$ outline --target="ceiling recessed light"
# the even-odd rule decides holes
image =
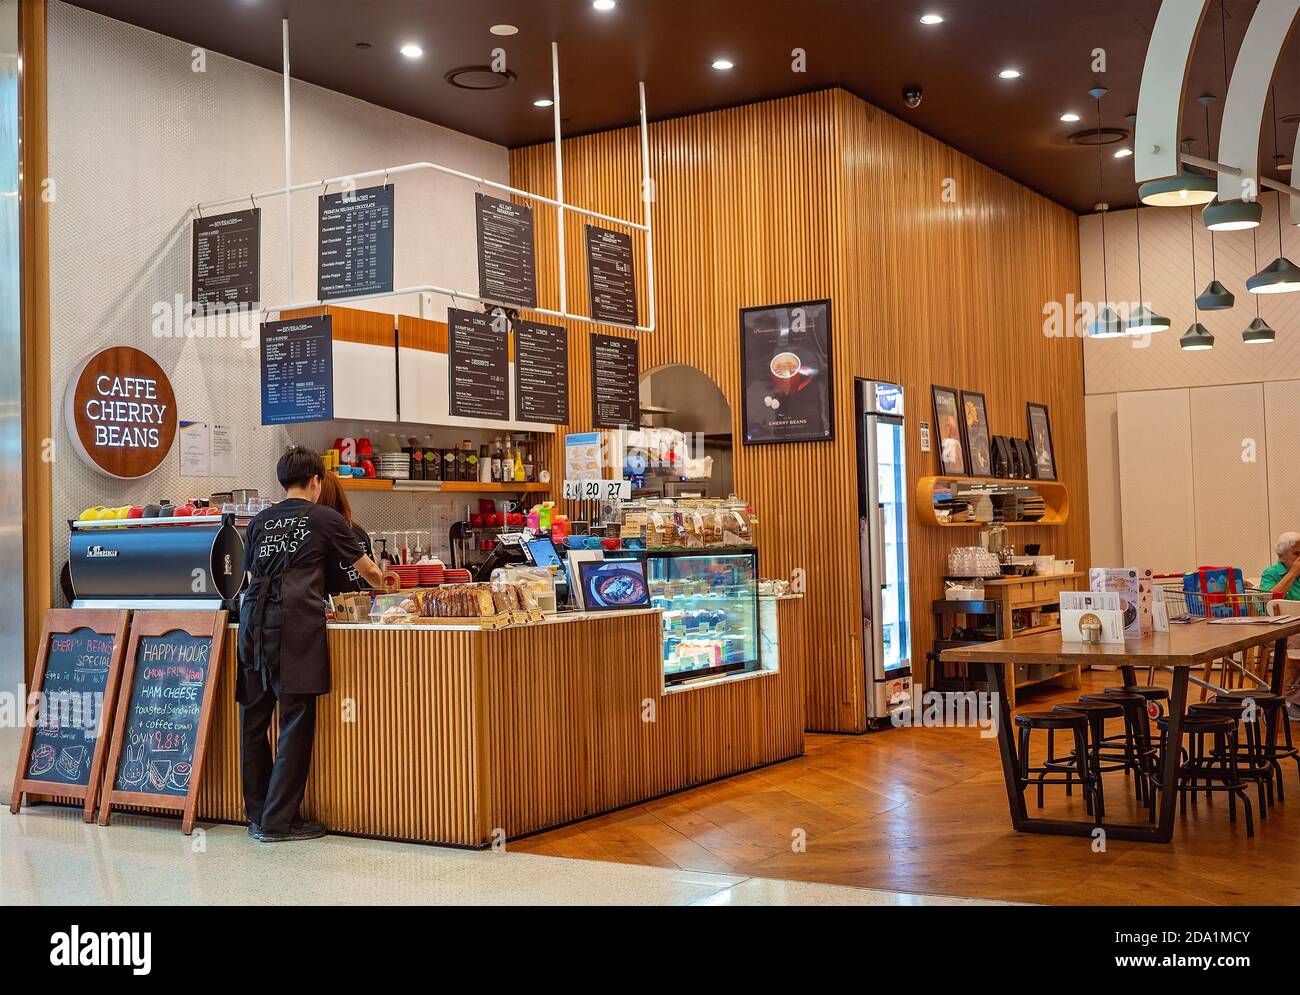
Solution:
[[[1121,159],[1129,157],[1133,154],[1132,150],[1128,148],[1121,148],[1114,152],[1114,158]]]
[[[519,30],[516,25],[503,23],[490,26],[489,30],[493,35],[504,36],[512,36],[517,34]]]
[[[1081,120],[1079,114],[1072,112],[1066,112],[1060,116],[1059,120],[1066,123],[1075,123]]]
[[[596,11],[607,12],[613,10],[616,6],[615,0],[593,0],[592,6]]]
[[[1012,68],[1008,68],[1001,70],[998,74],[1000,78],[1009,80],[1020,78],[1022,74],[1019,70]]]
[[[419,45],[412,43],[406,43],[400,49],[400,54],[407,58],[414,59],[420,58],[423,54],[423,50]]]
[[[927,25],[935,25],[943,23],[944,19],[941,15],[935,14],[925,14],[920,17],[920,23]]]
[[[533,106],[541,108],[547,108],[553,106],[554,102],[551,98],[539,98],[533,102]]]
[[[713,69],[721,71],[728,71],[734,68],[734,62],[724,58],[714,59],[711,65]]]

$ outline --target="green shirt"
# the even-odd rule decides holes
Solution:
[[[1280,562],[1277,562],[1265,569],[1261,575],[1260,586],[1262,590],[1271,590],[1284,579],[1288,571],[1287,567]],[[1300,578],[1297,578],[1284,596],[1287,600],[1300,601]]]

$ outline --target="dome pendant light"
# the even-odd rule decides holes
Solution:
[[[1087,326],[1088,337],[1097,339],[1116,338],[1125,334],[1125,324],[1109,303],[1106,229],[1106,216],[1109,206],[1104,199],[1104,180],[1102,147],[1098,144],[1099,178],[1099,201],[1095,207],[1101,217],[1101,229],[1103,276],[1103,306],[1094,321]],[[1096,103],[1098,127],[1099,133],[1101,128],[1101,112],[1100,101],[1109,91],[1105,88],[1097,87],[1088,91]]]
[[[1197,309],[1210,311],[1231,309],[1235,303],[1235,297],[1217,279],[1217,250],[1215,233],[1211,229],[1212,267],[1212,281],[1196,300]],[[1204,109],[1206,153],[1208,158],[1213,159],[1214,155],[1210,142],[1210,106],[1216,101],[1213,95],[1204,95],[1197,99]]]
[[[1138,191],[1141,202],[1149,206],[1164,207],[1203,206],[1213,201],[1217,195],[1217,181],[1212,176],[1196,167],[1187,165],[1183,167],[1178,176],[1149,181],[1141,185]]]
[[[1135,336],[1166,331],[1172,326],[1168,318],[1157,314],[1146,306],[1143,294],[1141,248],[1140,216],[1141,206],[1134,211],[1137,240],[1137,266],[1139,297],[1138,307],[1131,313],[1125,331],[1126,335]]]
[[[1196,351],[1212,349],[1214,345],[1214,336],[1199,320],[1199,314],[1194,312],[1194,322],[1183,334],[1180,338],[1179,343],[1181,349],[1189,351]],[[1192,280],[1193,289],[1196,283],[1195,246],[1195,232],[1192,212],[1189,208],[1188,215],[1191,240]],[[1199,306],[1194,301],[1194,309]]]
[[[1290,293],[1300,291],[1300,270],[1284,255],[1281,212],[1281,193],[1276,193],[1276,204],[1278,235],[1279,257],[1247,281],[1247,288],[1252,294],[1269,294]],[[1278,151],[1276,98],[1274,92],[1272,96],[1273,104],[1273,121],[1275,157]]]
[[[1269,344],[1275,341],[1276,333],[1262,318],[1260,314],[1260,298],[1256,295],[1255,302],[1257,316],[1242,334],[1244,344]],[[1252,230],[1252,243],[1255,265],[1258,265],[1257,233]]]
[[[1262,222],[1262,206],[1255,197],[1221,202],[1217,198],[1205,207],[1202,217],[1206,228],[1213,232],[1239,231],[1257,228]],[[1229,67],[1227,51],[1226,12],[1224,1],[1220,0],[1221,39],[1223,55],[1224,87],[1226,93],[1229,87]],[[1208,123],[1208,104],[1207,106],[1207,147],[1209,130]]]

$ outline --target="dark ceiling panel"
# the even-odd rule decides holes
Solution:
[[[1097,123],[1088,88],[1101,84],[1112,91],[1103,102],[1103,125],[1131,132],[1147,42],[1160,0],[619,0],[614,12],[600,13],[584,0],[73,0],[82,7],[277,71],[281,65],[280,18],[290,17],[292,70],[295,77],[510,147],[549,140],[552,113],[531,103],[550,94],[550,40],[560,42],[565,135],[634,123],[638,79],[646,80],[651,118],[661,118],[838,84],[1076,211],[1090,211],[1098,198],[1097,150],[1071,145],[1068,135]],[[1194,152],[1205,154],[1203,112],[1194,97],[1225,94],[1220,6],[1214,2],[1203,29],[1189,82],[1185,127]],[[504,48],[515,82],[490,93],[458,90],[443,80],[451,69],[489,62],[493,47]],[[1135,199],[1131,160],[1114,160],[1111,147],[1102,156],[1107,199],[1113,207],[1131,206]],[[1300,112],[1300,47],[1290,44],[1277,79],[1282,115]],[[1229,63],[1244,33],[1256,0],[1225,0]],[[925,98],[916,110],[905,107],[900,93],[909,83],[921,85]],[[397,49],[408,40],[421,44],[425,54],[419,61],[402,58]],[[1294,122],[1281,129],[1283,156],[1288,162],[1296,134]],[[488,32],[497,23],[515,24],[520,33],[503,39]],[[737,68],[724,74],[709,67],[719,55],[733,59]],[[791,71],[794,48],[807,52],[807,72]],[[1272,130],[1266,126],[1262,144],[1264,167],[1272,161]],[[1011,65],[1024,73],[1018,81],[1001,81],[996,72]],[[1107,72],[1092,72],[1093,52],[1106,52]],[[947,18],[937,27],[918,23],[928,10]],[[1083,116],[1077,125],[1058,121],[1067,109]]]

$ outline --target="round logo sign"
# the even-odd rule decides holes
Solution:
[[[97,353],[80,362],[68,380],[64,405],[65,423],[74,449],[88,464],[106,475],[124,479],[140,478],[154,472],[166,457],[175,438],[177,426],[174,395],[168,378],[153,357],[137,349],[120,345]]]

